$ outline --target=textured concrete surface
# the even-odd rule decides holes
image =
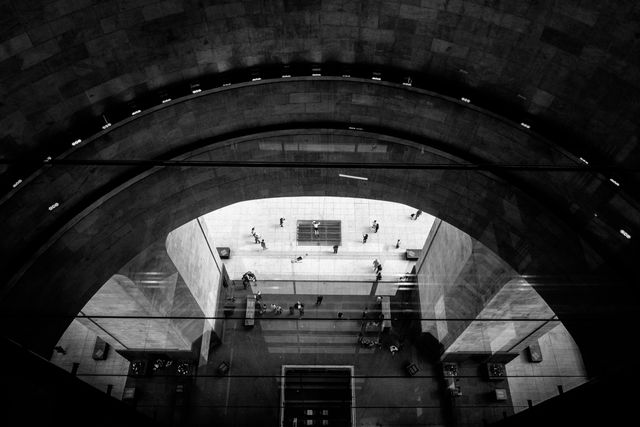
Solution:
[[[621,189],[608,182],[609,175],[586,172],[512,171],[508,173],[375,171],[369,185],[340,185],[323,170],[238,173],[238,169],[217,171],[163,170],[141,176],[141,168],[123,166],[47,167],[4,195],[1,206],[3,275],[10,278],[2,290],[2,310],[6,313],[51,313],[74,315],[117,267],[172,229],[211,209],[255,197],[298,195],[363,195],[406,203],[433,214],[469,233],[522,273],[550,283],[541,293],[595,360],[606,355],[589,337],[595,332],[616,334],[616,342],[633,330],[636,296],[624,285],[609,293],[608,285],[636,282],[637,239],[625,240],[620,228],[639,236],[638,201],[633,190],[638,177],[621,169],[637,163],[638,70],[637,39],[638,6],[631,2],[567,3],[526,1],[481,5],[473,1],[338,4],[328,0],[297,7],[288,2],[265,6],[252,3],[185,3],[53,2],[42,4],[4,1],[2,7],[0,92],[3,96],[0,126],[4,156],[43,159],[55,144],[69,145],[75,124],[89,122],[115,102],[126,101],[173,83],[185,83],[209,73],[273,63],[337,61],[356,64],[387,64],[450,81],[463,93],[471,88],[502,105],[562,129],[549,141],[481,110],[414,89],[372,82],[308,79],[241,85],[168,105],[111,128],[68,155],[72,159],[130,159],[169,158],[205,145],[208,138],[229,139],[228,131],[253,134],[256,127],[275,125],[309,127],[322,121],[382,127],[368,137],[399,133],[447,152],[448,159],[519,164],[524,161],[547,165],[580,164],[578,155],[617,167],[611,172],[624,177]],[[39,329],[31,325],[5,325],[6,333],[45,353],[69,322],[56,320]],[[309,160],[312,153],[265,153],[250,144],[230,144],[227,155],[202,151],[202,158],[256,158]],[[381,161],[415,162],[419,149],[402,151],[397,144]],[[333,152],[320,158],[371,162],[376,154],[341,156]],[[309,144],[308,134],[292,137],[299,148]],[[8,172],[7,190],[19,176],[20,168]],[[127,192],[108,193],[127,181]],[[614,316],[616,320],[604,326],[596,320]],[[322,136],[330,141],[339,133],[331,131]],[[54,212],[47,210],[55,201],[61,205]]]
[[[554,314],[545,302],[530,285],[521,279],[514,279],[503,285],[489,300],[485,301],[476,318],[485,320],[478,320],[471,322],[452,322],[465,324],[465,328],[456,338],[444,352],[449,353],[485,353],[489,354],[504,353],[516,354],[521,352],[529,345],[559,324],[558,320],[548,321],[554,318]]]
[[[54,353],[49,360],[54,364],[68,371],[72,371],[73,363],[78,363],[77,374],[79,378],[106,394],[108,385],[112,386],[111,396],[121,400],[125,385],[129,368],[129,361],[115,351],[124,347],[103,331],[98,329],[96,331],[83,325],[81,319],[75,319],[60,338],[57,344],[65,350],[66,354]],[[109,343],[110,347],[105,360],[94,360],[92,356],[97,336]]]
[[[485,3],[471,0],[375,1],[344,2],[333,0],[300,3],[284,1],[264,3],[247,0],[216,2],[209,0],[122,2],[112,1],[52,1],[35,5],[30,2],[6,1],[2,3],[3,28],[0,39],[0,60],[2,64],[2,96],[6,101],[1,111],[5,153],[23,153],[37,149],[47,138],[90,114],[97,114],[114,100],[126,101],[164,86],[218,72],[267,64],[283,64],[299,61],[314,63],[334,61],[350,64],[392,65],[479,91],[516,108],[572,130],[588,143],[584,150],[618,161],[637,159],[637,129],[634,119],[639,95],[636,33],[639,7],[632,2],[538,2],[518,1]]]
[[[416,265],[416,270],[422,318],[422,330],[436,337],[444,346],[445,351],[462,352],[475,348],[479,352],[486,352],[487,339],[477,336],[471,339],[469,349],[458,341],[462,334],[473,334],[468,328],[472,320],[481,315],[509,282],[517,278],[518,274],[496,255],[462,231],[442,221],[437,221],[432,228],[423,248],[422,254]],[[505,292],[505,296],[499,299],[494,308],[500,311],[498,318],[510,318],[518,313],[510,308],[511,304],[521,303],[520,295]],[[531,313],[537,312],[537,305],[530,304]],[[487,349],[491,353],[499,350],[501,347]],[[514,332],[513,337],[522,336]],[[531,290],[533,297],[538,295]]]
[[[538,340],[542,354],[543,360],[537,363],[531,363],[528,359],[526,352],[521,352],[517,358],[508,363],[506,367],[511,396],[515,413],[528,409],[528,399],[534,405],[553,397],[559,393],[558,386],[562,386],[564,393],[587,381],[586,371],[579,351],[575,343],[566,329],[563,325],[557,325]]]
[[[202,334],[201,355],[202,361],[206,363],[212,333],[219,332],[221,327],[219,318],[222,312],[219,300],[223,283],[222,262],[215,248],[215,243],[208,238],[210,234],[203,223],[198,220],[183,225],[169,233],[166,239],[166,248],[168,256],[170,257],[200,308],[205,318]]]

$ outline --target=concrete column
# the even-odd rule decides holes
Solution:
[[[77,319],[84,325],[100,336],[105,336],[108,342],[115,341],[127,349],[164,349],[187,350],[191,349],[191,342],[182,332],[171,319],[157,318],[168,316],[173,300],[178,273],[173,273],[156,278],[152,288],[146,283],[141,283],[121,274],[114,275],[108,280],[84,307],[81,313],[85,315],[94,317]],[[123,316],[115,318],[102,318],[101,315],[116,316]]]
[[[417,264],[417,276],[423,333],[432,334],[444,347],[445,354],[452,353],[494,354],[500,352],[516,353],[557,324],[556,322],[520,321],[474,321],[474,319],[506,319],[521,318],[552,319],[553,313],[540,296],[505,263],[492,252],[466,234],[445,222],[436,220],[424,247],[422,255]]]
[[[221,317],[221,312],[218,308],[218,301],[223,278],[223,265],[207,230],[204,222],[197,219],[184,225],[169,233],[166,240],[167,252],[205,316],[211,318],[205,321],[202,333],[201,353],[200,362],[207,363],[209,346],[211,339],[217,339],[221,334],[222,320],[215,317]]]

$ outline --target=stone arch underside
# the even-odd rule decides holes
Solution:
[[[543,165],[572,165],[573,159],[552,144],[496,116],[423,91],[345,79],[297,79],[290,82],[265,82],[218,90],[155,109],[98,135],[63,157],[81,164],[46,167],[3,201],[3,253],[8,260],[10,280],[3,290],[2,311],[19,316],[20,322],[4,322],[7,335],[45,354],[71,320],[57,317],[35,324],[24,318],[36,314],[75,315],[96,290],[120,267],[151,243],[163,237],[174,228],[202,214],[239,201],[278,196],[313,195],[364,197],[404,203],[424,210],[456,226],[497,253],[516,269],[542,284],[537,290],[570,329],[588,359],[600,359],[601,351],[586,338],[596,330],[609,330],[596,319],[611,315],[626,320],[635,307],[620,308],[620,298],[627,290],[611,277],[624,276],[625,245],[610,236],[617,232],[592,218],[590,207],[596,197],[605,203],[603,178],[586,172],[490,171],[366,167],[366,164],[401,163],[457,164],[468,161],[493,164],[517,164],[528,161]],[[297,162],[297,167],[266,168],[230,167],[107,165],[91,164],[91,160],[148,160],[171,158],[187,160],[249,160]],[[324,168],[313,166],[318,161],[359,162],[365,167]],[[338,171],[370,178],[366,183],[338,178]],[[363,152],[343,151],[350,144],[370,147]],[[58,199],[62,205],[52,215],[46,206]],[[362,130],[348,129],[348,123],[360,126]],[[28,217],[32,227],[21,226]],[[372,146],[388,150],[379,153]]]

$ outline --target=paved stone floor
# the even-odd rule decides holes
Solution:
[[[276,280],[288,279],[333,280],[374,280],[372,261],[377,258],[383,265],[383,279],[399,277],[410,271],[415,262],[405,260],[406,249],[422,249],[434,220],[432,216],[423,213],[415,222],[409,216],[417,210],[407,206],[391,202],[363,199],[328,197],[292,197],[255,200],[234,204],[205,215],[203,219],[216,246],[231,247],[231,258],[225,261],[225,265],[232,279],[239,279],[246,270],[254,272],[259,279]],[[331,246],[298,246],[296,240],[296,220],[342,220],[342,243],[335,255]],[[250,234],[252,226],[264,239],[268,248],[264,251]],[[292,258],[308,254],[301,263],[291,263]],[[375,219],[380,225],[378,232],[374,233],[370,226]],[[369,236],[366,244],[362,244],[362,237],[366,232]],[[280,292],[276,289],[266,287],[262,292]],[[284,227],[279,226],[280,217],[286,218]],[[401,247],[395,248],[399,238]]]

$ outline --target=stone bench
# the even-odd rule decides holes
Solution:
[[[244,325],[247,326],[254,326],[255,308],[256,299],[255,295],[247,295],[246,300],[246,307],[245,320]]]

